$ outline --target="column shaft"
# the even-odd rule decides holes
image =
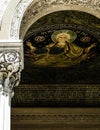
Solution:
[[[11,115],[11,105],[10,101],[11,103],[11,99],[10,95],[3,95],[1,91],[0,96],[0,116],[1,114],[0,119],[0,124],[3,124],[1,125],[0,126],[0,130],[10,130],[11,118],[10,119]]]
[[[18,86],[20,81],[20,73],[23,68],[23,45],[22,40],[15,41],[9,40],[10,41],[3,40],[5,41],[0,41],[0,130],[11,130],[11,99],[14,93],[13,91],[13,87]]]

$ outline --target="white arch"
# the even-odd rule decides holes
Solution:
[[[49,7],[48,9],[44,9],[44,10],[39,12],[36,16],[31,17],[27,22],[26,24],[23,24],[24,21],[22,21],[22,26],[19,31],[20,31],[20,35],[19,33],[21,39],[22,38],[23,39],[27,31],[31,26],[32,24],[36,22],[36,21],[44,16],[53,12],[67,10],[73,10],[85,12],[91,14],[92,11],[92,15],[94,15],[95,17],[95,15],[94,11],[86,7],[81,7],[77,5],[72,5],[74,6],[70,5],[72,6],[67,5],[63,6],[65,5],[57,5],[53,8],[54,7]]]
[[[93,15],[95,15],[95,16],[100,18],[100,14],[99,3],[98,5],[99,1],[100,0],[41,0],[43,1],[39,0],[22,0],[18,5],[15,11],[11,24],[10,37],[9,35],[10,39],[19,39],[19,35],[21,22],[23,17],[24,16],[26,15],[26,19],[24,19],[24,28],[23,30],[24,34],[22,36],[23,38],[27,30],[32,24],[33,23],[38,19],[44,15],[60,10],[79,10],[84,12],[84,11]],[[25,20],[30,22],[27,22],[25,27]],[[24,14],[26,10],[26,14],[24,15]],[[27,12],[28,9],[28,14]],[[30,6],[31,4],[31,8]],[[36,11],[36,15],[35,13]]]
[[[5,40],[9,39],[10,26],[14,13],[16,6],[19,4],[20,0],[0,0],[0,12],[1,10],[0,15],[0,23],[1,21],[0,28],[0,38],[1,40]]]
[[[5,20],[8,19],[10,24],[8,24],[6,25],[4,21],[3,25],[4,31],[2,32],[2,29],[0,33],[4,33],[5,30],[7,39],[19,39],[19,34],[20,30],[26,32],[27,30],[35,21],[43,16],[52,12],[63,10],[77,10],[89,13],[96,16],[96,17],[100,18],[100,4],[99,0],[13,0],[15,1],[11,0],[12,3],[16,2],[16,6],[15,4],[14,7],[15,11],[11,13],[13,14],[12,15],[8,17],[8,15],[6,15],[4,16],[6,17]],[[22,39],[25,34],[23,32]],[[6,28],[4,28],[4,23],[6,26]],[[9,3],[9,7],[10,9],[10,5]],[[27,21],[29,22],[24,22]],[[21,24],[23,25],[22,27]],[[7,14],[7,12],[5,13]],[[24,20],[23,18],[24,16]],[[20,29],[20,25],[21,27]]]

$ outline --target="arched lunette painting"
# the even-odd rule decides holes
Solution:
[[[91,106],[95,107],[100,106],[100,86],[99,88],[100,80],[100,46],[99,19],[89,14],[83,12],[73,11],[61,11],[59,12],[55,12],[44,17],[40,19],[30,27],[24,39],[24,50],[25,68],[22,73],[22,77],[21,82],[22,84],[27,86],[29,91],[24,90],[24,86],[23,88],[24,92],[21,99],[25,103],[23,106],[26,106],[26,104],[29,106],[50,107],[55,106],[53,107],[60,106],[60,107],[67,106],[76,106],[81,107]],[[16,92],[17,91],[20,93],[17,88]],[[28,100],[26,95],[28,95]],[[20,107],[22,104],[19,104]]]
[[[77,83],[75,84],[82,83],[89,83],[87,84],[94,83],[99,83],[99,55],[99,51],[100,49],[98,32],[95,33],[92,29],[90,30],[84,26],[68,24],[55,24],[57,25],[45,26],[43,27],[35,30],[32,34],[32,35],[27,38],[24,43],[25,51],[25,66],[27,69],[29,71],[24,74],[32,75],[30,77],[26,76],[27,77],[23,77],[22,82],[28,83],[47,84],[55,84],[59,83],[62,84]]]
[[[45,47],[35,47],[30,41],[26,41],[26,47],[29,47],[29,50],[25,52],[27,53],[24,55],[31,57],[31,64],[42,67],[70,67],[78,64],[91,58],[93,55],[91,51],[92,49],[96,47],[97,43],[93,43],[87,47],[83,48],[73,43],[77,36],[75,32],[71,30],[67,30],[67,29],[65,30],[61,30],[53,31],[55,32],[51,35],[52,43],[48,43],[50,44],[43,46]],[[40,42],[46,39],[45,38],[44,36],[39,36],[35,37],[35,40],[39,42]],[[87,40],[91,39],[88,37],[84,37],[83,40],[87,38]],[[81,39],[82,41],[82,36]]]

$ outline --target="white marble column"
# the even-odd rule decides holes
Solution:
[[[13,89],[13,87],[18,86],[18,85],[20,81],[20,75],[21,71],[23,68],[23,50],[22,41],[2,41],[0,44],[0,130],[11,130],[11,98],[12,98],[14,94]]]
[[[10,130],[11,120],[10,115],[11,117],[11,95],[9,94],[6,95],[2,92],[0,92],[0,115],[1,113],[0,120],[0,130]]]

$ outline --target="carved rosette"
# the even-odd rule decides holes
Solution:
[[[20,44],[19,49],[17,45],[13,47],[14,46],[9,46],[9,43],[5,45],[7,46],[6,51],[4,46],[3,46],[0,52],[0,84],[1,88],[0,86],[0,91],[2,91],[4,95],[8,95],[10,92],[12,95],[13,89],[12,91],[13,87],[18,86],[18,85],[20,81],[20,73],[23,67],[22,66],[22,54],[21,54],[22,52],[20,46],[23,46],[21,45]]]

